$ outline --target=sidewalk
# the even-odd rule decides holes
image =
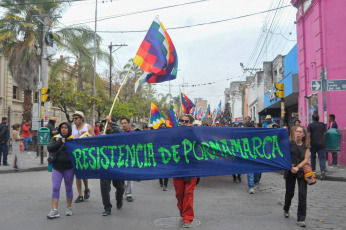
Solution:
[[[0,168],[0,174],[9,173],[25,172],[32,171],[37,171],[48,170],[48,164],[47,159],[48,158],[44,157],[43,162],[43,164],[40,164],[40,157],[36,157],[37,153],[33,151],[22,151],[20,157],[20,165],[21,169],[19,171],[15,171],[13,168],[13,157],[12,152],[13,151],[9,150],[8,160],[8,164],[10,164],[10,166],[5,166],[1,165]]]
[[[43,164],[40,164],[40,157],[36,157],[36,152],[30,151],[26,151],[28,152],[23,151],[21,154],[20,165],[21,163],[21,170],[18,171],[20,172],[37,171],[48,170],[48,166],[47,159],[48,158],[44,157]],[[346,167],[344,164],[343,166],[339,166],[335,167],[327,166],[327,176],[326,180],[333,181],[342,181],[346,182]],[[13,169],[13,159],[11,149],[8,156],[8,164],[10,164],[10,166],[5,166],[1,165],[0,168],[0,174],[5,173],[14,173],[18,172]],[[317,167],[317,171],[316,176],[318,179],[320,176],[319,165],[318,158],[316,163]]]

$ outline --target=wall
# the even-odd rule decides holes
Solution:
[[[336,121],[343,136],[342,137],[343,142],[341,148],[341,154],[339,154],[339,162],[346,165],[346,145],[345,141],[346,127],[346,119],[344,115],[346,112],[346,106],[342,106],[346,97],[346,91],[329,91],[326,93],[327,101],[327,114],[323,113],[323,92],[315,92],[311,90],[311,80],[320,80],[320,73],[324,67],[327,69],[327,80],[346,79],[346,65],[345,58],[346,44],[344,41],[346,34],[345,26],[346,18],[345,10],[346,6],[345,0],[331,0],[325,1],[317,0],[313,0],[309,8],[305,9],[302,5],[302,1],[294,0],[290,2],[297,8],[301,8],[302,16],[297,11],[297,37],[298,59],[299,85],[299,117],[305,127],[309,122],[310,118],[310,114],[313,108],[317,111],[320,117],[320,121],[324,122],[324,116],[333,113],[336,117]],[[313,100],[313,103],[307,103]]]

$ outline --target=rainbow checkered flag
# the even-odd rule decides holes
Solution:
[[[195,107],[194,103],[183,93],[181,93],[182,109],[185,114],[190,114],[190,111],[191,113],[193,107]]]
[[[156,17],[153,22],[148,31],[143,41],[138,50],[133,62],[141,68],[145,73],[136,81],[135,86],[135,91],[138,89],[139,85],[146,82],[149,83],[158,83],[175,79],[177,75],[178,65],[178,60],[176,51],[171,39],[164,27],[157,17]]]
[[[154,103],[151,103],[151,108],[150,123],[150,127],[153,127],[154,129],[158,129],[161,124],[166,122],[164,117],[159,111],[157,107]]]
[[[166,123],[167,127],[174,127],[179,126],[178,118],[177,117],[176,108],[174,102],[173,103],[169,112],[168,113]]]

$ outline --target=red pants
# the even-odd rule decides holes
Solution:
[[[192,178],[190,182],[184,182],[184,178],[173,178],[173,183],[175,188],[177,201],[178,201],[177,206],[179,210],[182,215],[182,218],[183,222],[187,222],[190,223],[193,221],[194,217],[193,203],[194,195],[194,190],[196,186],[196,182],[197,180],[196,178]]]

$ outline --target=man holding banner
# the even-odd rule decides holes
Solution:
[[[117,209],[121,209],[123,202],[122,202],[124,191],[124,181],[120,180],[102,179],[100,179],[100,184],[102,200],[104,207],[104,211],[102,214],[103,216],[107,216],[111,214],[111,211],[112,205],[110,201],[111,181],[116,190],[116,201]],[[105,133],[105,134],[109,134],[120,133],[122,132],[121,128],[115,123],[117,122],[112,121],[110,116],[107,116],[107,123],[108,121],[107,129]]]
[[[126,182],[125,180],[125,195],[128,202],[133,202],[132,191],[132,189],[133,181],[131,181],[127,180]],[[132,132],[134,131],[130,130],[130,120],[127,118],[121,118],[121,125],[123,132]]]
[[[173,178],[173,183],[175,188],[177,201],[177,206],[180,212],[180,214],[184,223],[182,228],[190,228],[194,218],[193,202],[194,196],[194,190],[196,186],[197,178],[195,177],[185,177],[181,178]],[[193,124],[194,118],[190,115],[184,115],[180,121],[180,124],[186,126],[192,126]]]

